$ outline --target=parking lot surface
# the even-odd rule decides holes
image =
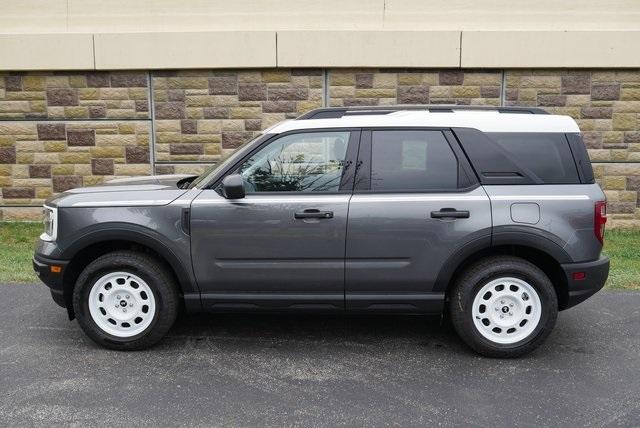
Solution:
[[[531,355],[517,360],[497,360],[478,357],[464,346],[447,323],[442,324],[438,318],[390,316],[257,315],[236,314],[183,316],[161,344],[145,352],[124,353],[101,349],[85,338],[76,322],[68,322],[66,312],[53,303],[44,285],[0,285],[0,426],[15,425],[255,425],[421,425],[616,426],[640,425],[640,292],[602,292],[577,307],[560,314],[555,331],[541,348]]]

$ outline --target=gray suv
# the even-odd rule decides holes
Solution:
[[[157,176],[115,180],[99,186],[69,190],[45,202],[45,230],[37,245],[33,266],[55,299],[94,341],[111,349],[130,350],[146,348],[164,337],[182,307],[188,311],[307,311],[424,313],[447,314],[464,343],[485,356],[512,357],[527,353],[541,344],[553,329],[558,311],[570,308],[602,288],[608,275],[609,260],[601,255],[606,214],[605,196],[594,180],[592,168],[575,120],[533,108],[437,106],[387,106],[319,109],[272,127],[201,176]]]

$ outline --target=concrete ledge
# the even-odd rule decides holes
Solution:
[[[554,31],[464,31],[462,35],[461,68],[569,68],[640,67],[640,31],[576,31],[572,32]]]
[[[226,31],[222,32],[160,33],[139,33],[95,34],[95,69],[113,70],[118,69],[167,69],[190,68],[233,68],[276,67],[276,33],[271,31]]]
[[[82,70],[94,68],[93,45],[93,36],[88,34],[0,34],[0,70]]]
[[[459,67],[460,46],[459,41],[460,33],[455,31],[300,31],[279,31],[278,36],[278,67]]]
[[[640,68],[640,31],[343,31],[306,31],[240,31],[117,33],[85,34],[67,33],[45,34],[0,34],[0,70],[78,70],[161,69],[311,67],[357,67],[482,68]]]

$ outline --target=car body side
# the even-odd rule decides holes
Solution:
[[[423,281],[392,296],[393,290],[385,289],[385,279],[376,275],[375,264],[367,265],[365,260],[350,256],[350,250],[358,255],[358,246],[370,247],[373,242],[358,238],[377,227],[366,210],[367,204],[384,203],[377,216],[393,218],[401,211],[408,212],[402,198],[361,193],[356,190],[347,192],[347,206],[354,206],[349,211],[345,254],[336,256],[346,266],[361,266],[348,281],[370,284],[362,293],[346,291],[346,308],[356,310],[390,310],[396,312],[441,312],[447,295],[448,287],[468,264],[480,258],[495,254],[513,254],[537,263],[552,280],[558,294],[561,309],[566,309],[585,299],[603,286],[608,272],[608,260],[600,256],[602,245],[594,236],[593,203],[604,199],[604,195],[596,183],[572,184],[529,185],[485,184],[471,171],[469,185],[451,196],[446,206],[453,205],[458,197],[476,201],[472,227],[466,229],[463,222],[443,223],[441,235],[435,237],[441,250],[432,254],[430,259],[422,261],[427,267]],[[33,265],[51,290],[55,301],[66,308],[73,317],[70,300],[75,281],[84,265],[92,259],[115,249],[139,249],[151,254],[168,265],[180,287],[180,291],[188,310],[215,309],[213,305],[206,305],[205,293],[193,263],[196,257],[214,257],[206,254],[193,254],[192,213],[194,201],[209,192],[209,200],[216,198],[215,190],[202,188],[180,189],[175,184],[181,177],[157,176],[122,187],[108,185],[66,192],[46,203],[58,210],[58,229],[64,231],[55,242],[38,241]],[[278,137],[280,132],[268,132],[240,151],[234,161],[242,160],[254,149]],[[296,306],[294,297],[285,306],[276,301],[254,305],[259,309],[308,309],[311,305]],[[236,164],[232,162],[215,173],[208,184],[218,183]],[[53,274],[46,268],[53,264],[62,266],[62,274]],[[574,279],[572,272],[587,272],[588,281]],[[438,201],[443,192],[433,192],[424,200]],[[437,128],[455,134],[455,127]],[[392,246],[392,234],[385,237]],[[424,216],[426,212],[418,211],[415,216]],[[386,257],[382,252],[379,259]]]

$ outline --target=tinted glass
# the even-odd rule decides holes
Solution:
[[[263,148],[242,164],[238,171],[244,177],[246,193],[259,192],[334,192],[339,190],[350,132],[346,132],[326,132],[294,134],[282,137],[272,142]]]
[[[442,133],[438,131],[400,130],[372,131],[371,190],[388,191],[421,190],[439,190],[456,189],[458,185],[458,162]]]
[[[569,146],[564,134],[556,133],[487,133],[487,135],[495,141],[519,163],[529,169],[547,184],[579,183],[577,171]]]

